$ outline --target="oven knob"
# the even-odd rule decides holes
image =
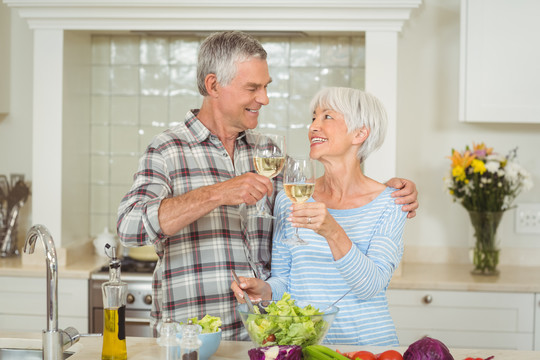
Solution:
[[[152,304],[152,296],[150,295],[146,295],[144,298],[144,303],[148,305]]]
[[[127,298],[126,300],[128,304],[130,304],[134,303],[135,299],[134,295],[130,293],[127,294]]]

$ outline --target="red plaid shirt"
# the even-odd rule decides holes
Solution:
[[[122,243],[126,246],[154,245],[159,258],[153,276],[153,307],[151,315],[154,329],[161,318],[170,318],[177,321],[183,321],[192,317],[200,318],[207,314],[221,317],[223,337],[230,340],[248,340],[247,334],[235,309],[237,302],[230,288],[232,280],[230,269],[234,269],[241,276],[257,276],[265,280],[270,274],[272,220],[246,216],[256,211],[256,206],[221,206],[182,229],[173,236],[164,236],[158,222],[158,210],[162,199],[180,195],[197,188],[228,180],[249,171],[254,172],[252,153],[253,135],[249,130],[240,134],[236,142],[233,162],[219,139],[208,130],[196,117],[198,110],[189,111],[184,122],[156,136],[141,158],[131,189],[124,197],[119,207],[117,229]],[[267,210],[271,213],[276,193],[282,188],[282,176],[273,179],[274,193],[266,203]]]

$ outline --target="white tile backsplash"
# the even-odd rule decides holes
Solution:
[[[120,65],[118,66],[114,66],[110,68],[110,88],[111,94],[116,95],[137,95],[140,93],[139,88],[139,67],[134,65]]]
[[[110,96],[110,121],[112,125],[122,124],[123,125],[127,125],[138,126],[139,122],[139,96]]]
[[[116,65],[136,65],[140,63],[140,36],[116,35],[111,37],[111,64]]]
[[[91,159],[90,180],[92,185],[90,206],[92,236],[99,234],[105,226],[115,230],[118,204],[131,185],[140,154],[145,150],[153,137],[167,128],[183,120],[188,110],[201,107],[202,99],[196,86],[196,68],[198,49],[203,38],[190,36],[145,36],[100,34],[92,36]],[[365,69],[365,41],[363,37],[334,36],[314,36],[297,38],[277,37],[260,37],[261,41],[268,53],[269,68],[273,81],[267,89],[271,104],[263,108],[260,118],[259,129],[270,132],[286,134],[287,138],[287,152],[295,157],[308,153],[307,129],[311,121],[309,102],[316,91],[323,86],[350,86],[364,89]]]
[[[169,92],[169,87],[170,79],[169,68],[166,66],[160,66],[154,65],[152,66],[141,66],[140,71],[140,87],[141,95],[150,96],[168,96]]]

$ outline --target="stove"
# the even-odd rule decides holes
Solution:
[[[127,283],[126,315],[125,328],[127,336],[148,337],[153,337],[150,325],[150,313],[152,305],[152,276],[156,263],[155,261],[142,261],[127,257],[121,258],[121,280]],[[103,305],[101,285],[105,282],[109,280],[109,266],[105,265],[91,274],[89,286],[89,324],[91,333],[99,333],[103,332]]]

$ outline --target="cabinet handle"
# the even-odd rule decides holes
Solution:
[[[433,300],[432,296],[430,295],[426,295],[422,298],[422,302],[425,304],[430,304]]]

